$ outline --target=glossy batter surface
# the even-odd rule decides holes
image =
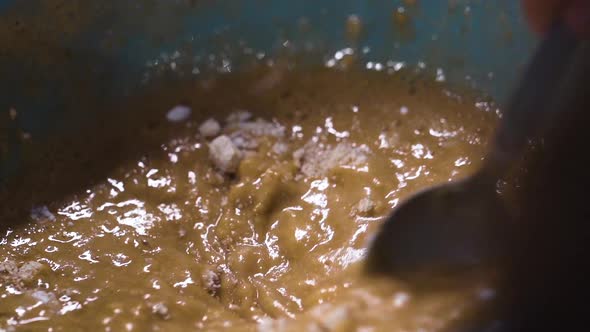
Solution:
[[[495,109],[479,99],[452,93],[441,83],[407,79],[400,72],[393,75],[320,70],[296,73],[236,75],[161,91],[129,104],[161,119],[158,128],[149,133],[153,139],[162,139],[158,149],[113,168],[102,180],[57,201],[33,206],[29,221],[0,233],[0,330],[100,331],[179,331],[205,329],[323,331],[438,331],[460,317],[466,310],[494,294],[483,282],[466,283],[462,289],[418,295],[392,280],[373,280],[362,275],[362,262],[368,239],[395,205],[412,193],[429,185],[456,179],[471,173],[481,160],[496,118]],[[185,120],[182,108],[167,114],[180,101],[192,111]],[[126,135],[145,135],[131,130]]]

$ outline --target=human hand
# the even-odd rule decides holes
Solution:
[[[532,29],[539,34],[544,34],[557,19],[563,19],[570,28],[579,36],[586,37],[590,37],[590,0],[522,0],[523,8]]]

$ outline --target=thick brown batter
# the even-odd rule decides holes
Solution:
[[[462,316],[463,311],[494,294],[484,283],[467,283],[463,289],[422,295],[414,294],[392,280],[369,280],[360,272],[368,238],[397,203],[420,188],[468,175],[478,165],[485,150],[486,138],[495,124],[496,114],[470,96],[451,93],[441,83],[408,80],[403,74],[363,73],[322,70],[306,72],[237,75],[186,85],[181,90],[166,90],[131,104],[162,120],[153,137],[165,137],[158,150],[119,166],[98,182],[58,202],[33,207],[30,221],[0,234],[0,330],[98,331],[183,331],[192,329],[361,331],[436,331]],[[188,119],[172,123],[165,112],[176,105],[171,100],[188,105],[193,111]],[[166,109],[151,100],[167,101]]]

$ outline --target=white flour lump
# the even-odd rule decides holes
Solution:
[[[199,132],[202,136],[207,138],[216,136],[220,133],[221,129],[221,126],[215,119],[211,118],[203,122],[199,128]]]
[[[210,157],[216,167],[220,170],[225,173],[235,173],[237,170],[239,165],[242,158],[242,152],[237,148],[229,137],[225,135],[221,135],[214,139],[209,145],[209,149]]]
[[[368,147],[364,145],[356,146],[350,143],[339,143],[334,147],[310,141],[302,148],[292,153],[296,164],[300,167],[303,174],[310,177],[315,177],[324,176],[330,170],[336,167],[349,167],[356,168],[366,165],[370,151]]]

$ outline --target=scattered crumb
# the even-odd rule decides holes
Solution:
[[[217,170],[211,168],[206,171],[204,177],[204,181],[209,184],[214,186],[218,186],[223,184],[225,180],[223,174],[222,174]]]
[[[370,199],[366,197],[362,199],[361,199],[358,204],[356,208],[356,214],[358,215],[367,216],[371,214],[374,210],[376,206],[375,202],[374,202]]]
[[[72,297],[70,296],[80,295],[81,293],[78,289],[72,288],[67,288],[63,290],[62,294],[65,295]]]
[[[42,264],[35,261],[30,261],[23,264],[18,270],[17,275],[16,275],[19,281],[27,283],[34,281],[34,279],[38,277],[39,274],[45,269],[45,265]]]
[[[160,302],[155,304],[152,306],[152,313],[165,320],[170,318],[169,310],[167,306],[164,303]]]
[[[31,219],[32,219],[37,222],[43,223],[51,221],[52,222],[56,220],[56,219],[55,215],[50,212],[47,206],[43,205],[44,206],[36,206],[31,209],[30,215]]]
[[[207,138],[216,136],[220,133],[221,129],[220,125],[215,119],[211,118],[201,124],[200,128],[199,126],[199,131],[202,136]]]
[[[282,142],[277,142],[272,146],[272,150],[275,154],[280,155],[282,155],[286,153],[289,149],[288,145],[286,143]]]
[[[254,121],[242,122],[227,126],[229,130],[235,130],[243,135],[259,137],[262,136],[283,137],[285,133],[285,127],[278,124],[261,119],[258,119]]]
[[[192,111],[189,107],[181,105],[177,105],[168,111],[166,115],[167,120],[171,122],[180,122],[184,121],[188,119]]]
[[[254,138],[245,134],[242,132],[238,131],[231,134],[230,137],[232,141],[236,147],[243,151],[251,151],[257,149],[259,145],[257,140]]]
[[[304,148],[300,148],[293,152],[293,157],[295,165],[300,168],[302,165],[303,159],[305,152]]]
[[[30,261],[26,262],[19,267],[16,262],[8,260],[4,262],[0,263],[0,278],[20,286],[23,286],[27,284],[30,284],[38,278],[41,273],[45,270],[46,266],[42,264],[35,261]]]
[[[51,292],[41,291],[43,290],[38,290],[31,293],[30,296],[36,300],[42,303],[42,304],[54,306],[59,306],[59,302],[55,294]]]
[[[187,230],[183,228],[180,228],[178,231],[178,235],[180,239],[181,239],[185,238],[187,234]]]
[[[242,157],[246,154],[253,152],[259,147],[259,139],[262,137],[272,137],[279,138],[285,136],[285,128],[277,123],[264,120],[265,119],[258,119],[250,121],[252,114],[246,111],[236,111],[228,116],[227,121],[227,126],[222,130],[231,140],[234,146],[242,152]]]
[[[408,303],[410,299],[410,295],[404,292],[399,292],[395,294],[393,298],[393,303],[394,307],[399,308],[404,306]]]
[[[242,157],[241,151],[236,147],[232,141],[228,136],[222,135],[213,140],[209,145],[210,158],[213,162],[217,168],[226,173],[233,173],[237,171],[240,162]]]
[[[2,275],[6,275],[10,276],[16,274],[18,271],[18,267],[16,263],[14,261],[8,260],[9,261],[1,262],[0,265],[0,276]]]
[[[233,241],[229,238],[226,237],[219,240],[219,242],[223,248],[225,250],[229,250],[232,246]]]
[[[356,146],[349,143],[338,143],[335,147],[325,146],[321,144],[314,143],[310,141],[302,148],[303,152],[299,150],[295,151],[293,155],[295,163],[299,165],[302,173],[310,177],[316,177],[325,175],[330,170],[337,167],[352,167],[354,168],[363,166],[367,161],[368,155],[370,151],[366,145]]]
[[[211,267],[207,267],[201,275],[201,280],[207,292],[213,296],[217,296],[221,287],[221,278],[218,271]]]
[[[216,296],[218,293],[221,287],[221,279],[218,272],[212,268],[207,268],[202,274],[201,276],[203,284],[207,290],[211,295]]]

